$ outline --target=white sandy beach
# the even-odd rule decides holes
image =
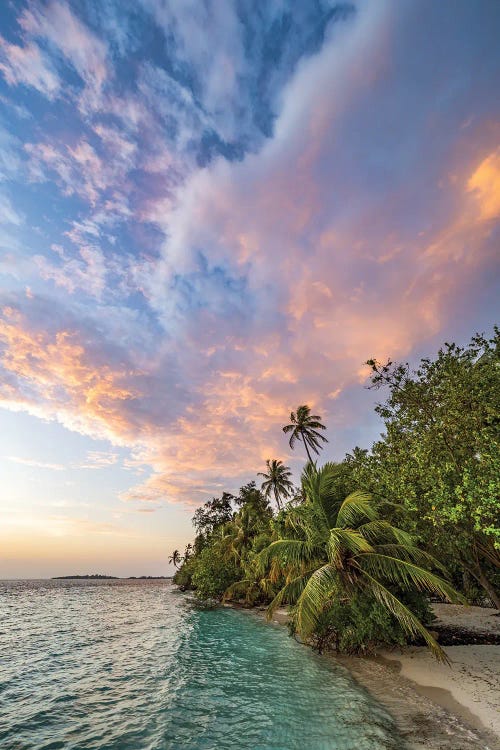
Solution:
[[[408,649],[403,652],[383,652],[382,658],[399,663],[401,675],[416,683],[418,690],[446,708],[456,710],[454,701],[464,708],[462,715],[477,726],[481,724],[500,738],[500,645],[469,645],[447,646],[445,650],[450,660],[450,665],[437,663],[426,648],[421,647]],[[465,607],[458,605],[438,604],[433,607],[436,618],[436,624],[465,628],[471,632],[485,633],[500,633],[500,618],[493,609],[477,607]]]
[[[418,691],[445,708],[453,712],[459,710],[463,718],[476,727],[481,725],[495,734],[500,738],[500,646],[481,645],[447,646],[446,652],[451,662],[450,666],[436,662],[425,647],[412,648],[402,654],[395,652],[384,652],[383,656],[384,660],[395,661],[399,665],[401,675],[414,682]],[[460,705],[465,710],[460,710],[456,704]]]

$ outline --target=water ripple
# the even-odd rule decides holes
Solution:
[[[199,611],[167,582],[143,581],[29,581],[0,583],[0,747],[5,750],[296,750],[401,750],[403,745],[388,714],[354,683],[345,669],[328,663],[288,637],[283,628],[272,628],[249,614],[225,609]]]

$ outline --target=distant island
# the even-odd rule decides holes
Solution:
[[[117,580],[118,576],[106,576],[99,573],[92,573],[92,575],[80,576],[52,576],[51,581],[60,581],[71,578],[96,578],[103,579],[101,578]]]
[[[100,573],[92,573],[91,575],[79,576],[52,576],[51,581],[61,581],[77,579],[79,580],[86,579],[98,580],[129,581],[137,581],[152,580],[150,581],[166,580],[173,577],[171,576],[126,576],[123,578],[120,576],[107,576]]]

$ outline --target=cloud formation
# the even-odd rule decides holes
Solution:
[[[50,99],[56,98],[60,90],[60,81],[55,71],[35,43],[29,43],[24,46],[19,46],[7,43],[3,38],[0,42],[0,69],[9,85],[24,84],[34,88]]]
[[[349,447],[351,422],[362,428],[358,405],[367,357],[410,357],[452,333],[466,337],[473,332],[460,316],[491,324],[486,302],[494,274],[500,210],[499,106],[493,93],[498,62],[496,5],[446,7],[432,3],[357,3],[355,8],[318,2],[314,13],[273,2],[262,15],[240,12],[236,3],[180,4],[145,0],[134,18],[98,8],[86,20],[63,2],[27,5],[15,20],[22,38],[3,40],[1,65],[7,96],[14,97],[21,83],[44,97],[45,112],[65,114],[64,125],[24,126],[21,145],[12,131],[7,150],[16,180],[28,176],[17,204],[7,192],[3,204],[23,251],[7,259],[0,331],[1,405],[61,422],[66,428],[130,449],[129,465],[146,476],[122,494],[123,499],[150,502],[181,500],[196,504],[251,477],[273,455],[293,462],[280,429],[297,403],[310,403],[327,418],[336,456]],[[36,106],[24,92],[22,106]],[[89,465],[105,465],[96,453]],[[34,210],[34,195],[40,195],[40,210]]]

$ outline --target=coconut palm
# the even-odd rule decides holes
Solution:
[[[173,551],[173,552],[169,559],[169,564],[173,564],[176,569],[178,569],[182,561],[182,557],[177,549]]]
[[[313,634],[324,611],[333,600],[349,602],[356,594],[363,593],[384,606],[396,619],[406,633],[413,636],[421,635],[437,659],[446,660],[444,652],[417,617],[401,602],[391,589],[424,591],[444,597],[449,601],[462,601],[460,597],[448,583],[422,566],[444,569],[435,559],[415,546],[410,535],[382,519],[370,495],[360,491],[354,492],[344,499],[339,499],[334,492],[334,464],[327,464],[319,470],[310,462],[303,473],[302,486],[306,500],[301,506],[291,511],[294,531],[290,534],[291,538],[275,541],[260,553],[260,564],[271,580],[277,581],[284,576],[285,584],[268,608],[268,616],[282,603],[296,604],[296,625],[298,634],[305,640]]]
[[[227,523],[217,531],[219,545],[224,557],[228,560],[232,560],[242,564],[252,544],[253,539],[261,533],[266,531],[268,522],[271,516],[269,507],[263,516],[261,508],[256,507],[250,502],[242,507],[235,515],[233,520]]]
[[[315,453],[319,455],[320,441],[328,443],[327,439],[317,430],[324,430],[327,428],[321,422],[321,417],[318,415],[311,415],[311,408],[307,405],[300,405],[296,412],[291,412],[290,417],[290,423],[282,428],[285,433],[292,432],[288,442],[292,450],[297,440],[304,442],[303,443],[310,463],[312,460],[309,448]]]
[[[266,462],[268,473],[259,472],[258,476],[263,476],[264,480],[260,488],[268,500],[273,493],[279,511],[282,509],[282,499],[288,498],[293,490],[293,484],[290,478],[292,474],[288,467],[284,465],[282,461],[274,459],[272,460],[268,459]]]

